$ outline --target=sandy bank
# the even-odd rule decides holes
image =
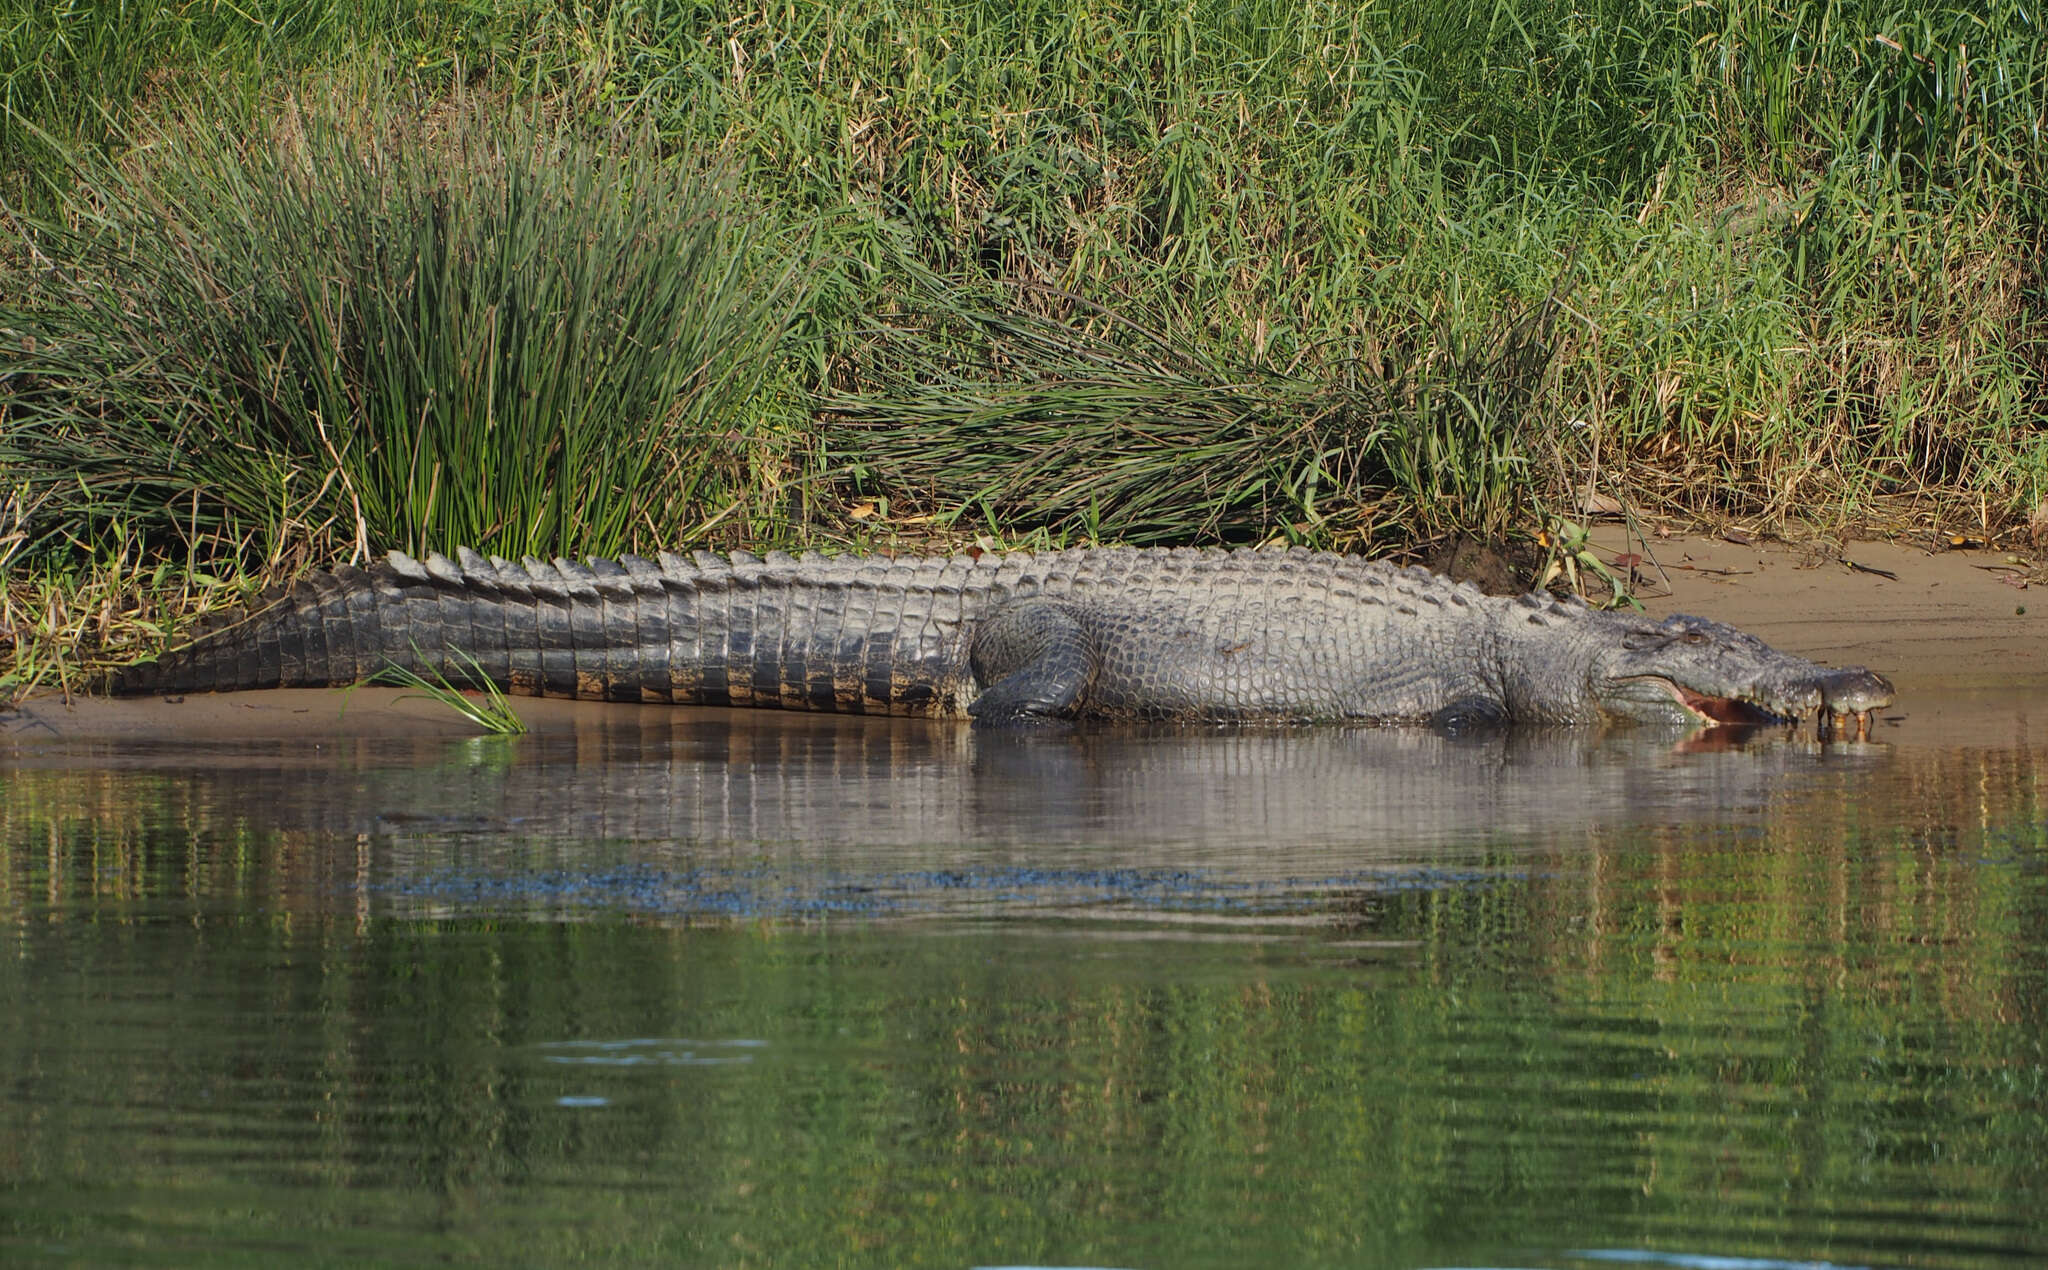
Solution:
[[[1820,544],[1807,548],[1776,544],[1739,544],[1716,538],[1684,535],[1626,548],[1642,556],[1638,597],[1653,616],[1682,612],[1715,618],[1749,630],[1775,646],[1825,663],[1865,665],[1891,677],[1903,693],[1999,687],[2048,688],[2048,593],[2017,587],[2027,571],[1999,551],[1929,551],[1887,543]],[[1613,559],[1623,548],[1619,531],[1596,535],[1602,559]]]

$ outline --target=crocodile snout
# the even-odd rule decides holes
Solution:
[[[1860,714],[1892,704],[1895,695],[1892,684],[1882,676],[1861,667],[1852,667],[1830,672],[1821,678],[1819,686],[1823,706],[1833,714]]]
[[[1873,711],[1891,704],[1894,699],[1894,689],[1887,679],[1862,667],[1852,667],[1828,672],[1819,678],[1815,686],[1821,699],[1820,707],[1816,714],[1816,725],[1823,740],[1836,735],[1862,740],[1869,736]]]

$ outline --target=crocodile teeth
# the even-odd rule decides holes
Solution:
[[[1870,739],[1873,710],[1836,710],[1823,705],[1815,714],[1816,728],[1820,739],[1826,740],[1838,737],[1862,741]]]

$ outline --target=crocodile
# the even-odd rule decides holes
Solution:
[[[205,623],[185,645],[115,673],[112,690],[133,695],[355,684],[398,667],[474,688],[488,682],[512,694],[687,705],[761,707],[893,715],[970,716],[984,724],[1070,719],[1420,723],[1456,731],[1476,726],[1630,721],[1691,726],[1813,722],[1824,735],[1853,723],[1859,736],[1894,695],[1889,681],[1862,667],[1832,668],[1778,651],[1732,626],[1689,615],[1655,620],[1547,595],[1492,596],[1417,567],[1306,549],[1102,548],[935,557],[715,554],[515,562],[463,549],[418,560],[397,551],[367,568],[339,567],[266,592],[243,611]]]

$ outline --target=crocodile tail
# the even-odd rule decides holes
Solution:
[[[676,690],[670,659],[671,613],[660,567],[635,557],[580,562],[488,559],[465,547],[454,561],[432,552],[422,561],[398,552],[365,569],[342,567],[266,592],[247,608],[205,623],[188,641],[154,660],[117,671],[109,686],[115,694],[132,695],[348,685],[398,669],[470,689],[491,684],[513,694],[598,700],[667,702],[708,700],[708,691]],[[721,630],[723,612],[706,615]],[[685,678],[702,678],[693,664]]]
[[[478,686],[485,679],[513,691],[522,690],[507,651],[506,606],[491,565],[477,556],[475,572],[434,555],[424,563],[394,552],[388,560],[365,569],[342,567],[265,591],[245,608],[204,621],[185,642],[155,659],[118,670],[108,685],[117,696],[345,685],[365,681],[396,667],[446,679],[458,686]],[[523,690],[539,693],[537,681]]]
[[[266,593],[247,609],[205,624],[193,638],[154,661],[120,670],[110,683],[113,692],[130,695],[346,685],[398,668],[467,688],[490,683],[514,694],[599,700],[907,714],[949,713],[957,708],[966,667],[944,635],[960,621],[940,622],[933,595],[946,593],[951,614],[962,613],[967,586],[994,573],[966,558],[844,561],[749,555],[607,559],[509,561],[461,549],[453,561],[436,553],[420,561],[397,552],[367,569],[341,568]]]
[[[383,644],[383,627],[377,607],[378,577],[390,570],[379,564],[369,570],[345,567],[263,592],[243,608],[205,619],[179,643],[155,659],[116,671],[110,688],[124,696],[165,692],[232,692],[241,688],[307,688],[357,682],[383,669],[383,659],[371,654]]]

